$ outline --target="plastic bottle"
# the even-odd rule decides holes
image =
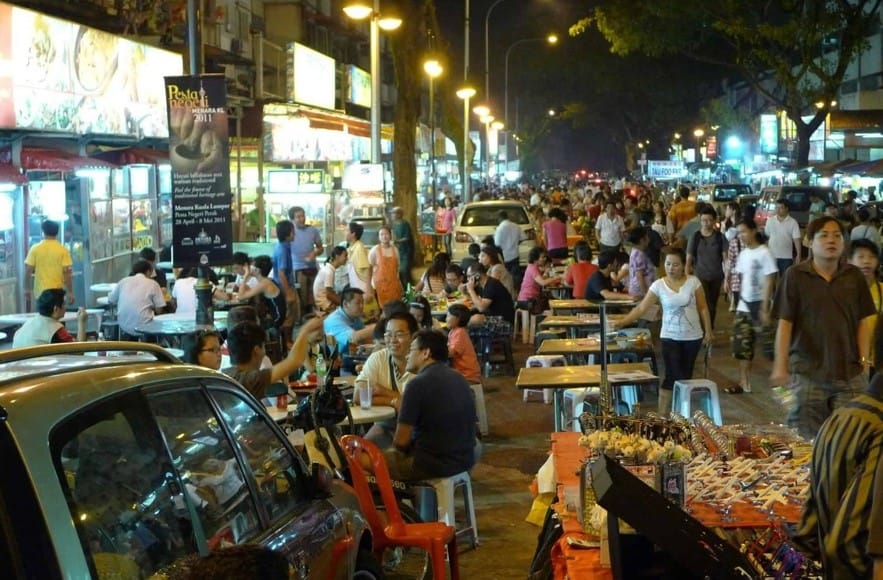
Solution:
[[[328,369],[323,353],[319,352],[316,357],[315,368],[318,379],[318,384],[324,384]]]

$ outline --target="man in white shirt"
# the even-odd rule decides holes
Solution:
[[[121,280],[108,296],[108,302],[117,306],[117,318],[122,338],[136,339],[140,336],[134,328],[138,325],[152,321],[155,314],[163,313],[166,303],[159,285],[151,276],[152,270],[151,264],[144,260],[138,260],[133,266],[129,276]]]
[[[340,305],[340,297],[335,290],[334,286],[336,271],[344,266],[347,261],[347,249],[341,246],[337,246],[332,249],[330,257],[326,263],[320,268],[315,278],[313,285],[313,294],[316,308],[323,312],[329,312]]]
[[[784,198],[780,198],[776,203],[776,215],[768,219],[765,226],[765,233],[768,239],[767,246],[775,259],[780,276],[794,263],[794,256],[801,257],[801,237],[799,225],[795,219],[790,216],[790,202]]]
[[[601,214],[596,223],[596,232],[598,239],[601,252],[618,250],[623,240],[623,236],[625,229],[623,218],[617,215],[615,210],[615,206],[613,202],[608,201],[605,206],[605,213]]]
[[[520,226],[509,220],[508,213],[504,210],[499,212],[500,222],[494,233],[494,244],[498,247],[502,249],[503,257],[506,268],[515,276],[517,272],[519,264],[519,245],[521,241],[527,239],[526,235]]]

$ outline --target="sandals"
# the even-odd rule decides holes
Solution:
[[[736,394],[751,393],[751,389],[750,386],[744,387],[738,384],[736,386],[730,387],[724,389],[724,392],[730,394]]]

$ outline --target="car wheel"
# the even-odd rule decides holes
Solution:
[[[384,575],[382,567],[371,551],[363,549],[358,551],[356,563],[356,570],[352,578],[366,580],[379,579],[383,579]]]

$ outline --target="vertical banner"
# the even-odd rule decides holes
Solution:
[[[169,124],[169,151],[171,164],[173,233],[173,258],[175,267],[211,266],[232,263],[232,226],[228,136],[228,118],[225,80],[222,75],[165,77]]]

